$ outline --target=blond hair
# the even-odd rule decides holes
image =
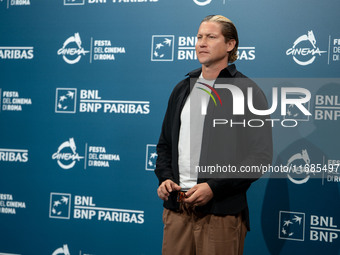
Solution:
[[[238,34],[235,26],[231,20],[221,15],[209,15],[203,19],[201,23],[206,22],[216,22],[222,25],[222,33],[225,39],[225,43],[226,42],[233,39],[236,41],[235,47],[229,52],[228,61],[228,62],[232,63],[237,60],[238,54],[237,56],[237,51],[239,42],[238,38]]]

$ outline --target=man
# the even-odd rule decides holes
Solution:
[[[256,84],[236,70],[235,65],[227,65],[237,59],[238,36],[236,28],[230,20],[220,15],[210,15],[203,19],[198,30],[196,49],[197,56],[202,68],[190,72],[187,78],[180,82],[174,89],[170,97],[157,148],[158,155],[155,172],[159,180],[158,195],[164,202],[163,223],[164,221],[163,254],[175,255],[198,254],[208,255],[219,254],[242,254],[244,241],[249,224],[249,219],[246,192],[252,182],[257,179],[259,175],[244,176],[238,172],[242,166],[270,164],[272,159],[272,148],[271,127],[267,124],[257,128],[245,127],[239,123],[245,124],[249,119],[266,119],[270,116],[254,116],[247,108],[244,114],[244,121],[240,120],[240,116],[233,116],[232,94],[224,89],[219,93],[221,106],[215,108],[211,99],[206,110],[207,114],[202,114],[201,107],[201,98],[217,91],[213,88],[220,79],[225,78],[247,94],[247,87],[251,88],[253,92],[253,104],[256,109],[268,109],[265,97]],[[198,171],[196,167],[209,165],[230,166],[236,168],[236,173],[210,174]],[[234,124],[229,127],[225,125],[212,126],[213,120],[230,117]],[[208,93],[202,92],[204,88]]]

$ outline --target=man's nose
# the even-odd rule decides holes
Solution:
[[[207,42],[205,38],[203,38],[197,43],[199,43],[199,47],[206,47],[207,46]]]

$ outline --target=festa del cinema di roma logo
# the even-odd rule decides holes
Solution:
[[[298,64],[304,66],[311,64],[315,61],[316,57],[317,56],[321,56],[322,53],[326,53],[328,51],[321,51],[316,45],[316,40],[313,31],[311,30],[312,31],[308,31],[308,33],[297,38],[293,44],[292,48],[291,48],[286,51],[286,56],[291,55],[293,56],[293,60]],[[307,47],[298,47],[299,43],[300,44],[306,45],[306,42],[310,44],[313,48]]]
[[[64,42],[63,47],[58,50],[58,55],[62,55],[63,58],[66,63],[71,64],[75,64],[79,62],[82,56],[86,56],[84,55],[90,52],[86,51],[82,46],[82,42],[79,33],[75,33],[74,36],[71,36]]]
[[[67,244],[64,244],[63,247],[61,247],[55,250],[52,254],[53,255],[70,255],[69,249]]]
[[[193,0],[194,2],[195,3],[200,6],[204,6],[209,4],[213,1],[211,0]]]
[[[297,153],[292,156],[288,159],[287,166],[289,167],[294,166],[292,172],[287,175],[289,180],[295,184],[303,184],[307,182],[310,178],[310,176],[307,170],[308,170],[305,166],[310,164],[310,158],[306,149],[302,149],[301,153]]]
[[[79,161],[84,158],[83,156],[79,156],[79,155],[76,151],[76,145],[73,137],[68,140],[70,141],[66,141],[61,144],[58,148],[57,152],[56,152],[52,155],[52,159],[57,160],[58,165],[62,168],[64,169],[68,169],[73,168],[77,161]]]
[[[309,116],[312,114],[308,110],[303,104],[309,102],[311,98],[311,94],[310,91],[304,88],[286,87],[281,87],[281,115],[286,117],[287,113],[287,108],[291,107],[295,105],[304,115]],[[231,92],[233,99],[233,115],[245,115],[245,100],[243,92],[240,88],[234,85],[228,84],[215,84],[214,87],[202,82],[196,82],[205,87],[196,87],[199,89],[207,93],[213,101],[216,108],[218,104],[213,94],[216,96],[221,106],[223,106],[223,103],[216,89],[227,89]],[[253,102],[253,91],[250,86],[247,90],[247,104],[250,111],[255,115],[260,116],[264,116],[269,115],[275,112],[278,106],[278,88],[273,86],[272,91],[272,104],[270,108],[266,110],[261,110],[255,109]],[[201,97],[201,114],[206,116],[207,112],[208,102],[208,98],[205,97]],[[293,119],[285,119],[280,123],[286,127],[294,127],[297,125],[297,121]],[[221,124],[223,125],[228,123],[228,120],[222,119],[213,119],[213,127]],[[253,125],[249,123],[250,122],[258,122],[262,121],[261,127],[264,125],[263,121],[259,119],[253,119],[248,121],[248,124],[251,127],[259,127],[259,125]],[[288,98],[288,96],[294,93],[301,95],[299,98]],[[282,123],[287,121],[291,121],[295,123],[292,125],[286,125]],[[275,119],[269,119],[265,121],[271,121],[273,127]]]

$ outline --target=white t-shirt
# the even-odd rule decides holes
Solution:
[[[210,92],[209,88],[197,82],[201,82],[213,86],[215,80],[205,80],[201,74],[199,78],[195,84],[186,101],[181,113],[181,122],[178,147],[179,154],[178,165],[179,165],[180,185],[183,191],[188,190],[197,184],[197,175],[196,168],[199,164],[202,143],[203,129],[205,115],[202,115],[201,107],[203,101],[208,102],[210,98],[209,94],[198,88],[202,88]]]

